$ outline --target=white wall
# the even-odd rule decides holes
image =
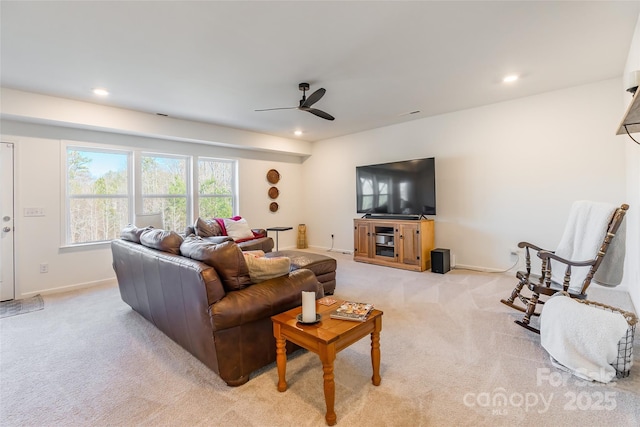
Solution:
[[[219,157],[239,159],[240,214],[244,216],[252,227],[259,228],[284,225],[295,226],[304,221],[299,207],[303,192],[303,182],[301,178],[301,161],[299,156],[235,149],[206,145],[155,139],[3,120],[2,124],[2,141],[15,143],[15,171],[16,187],[15,198],[16,297],[20,298],[39,293],[56,292],[113,280],[114,276],[110,248],[107,244],[73,248],[60,248],[62,216],[61,195],[61,154],[62,140],[81,141],[124,146],[166,153]],[[280,195],[277,200],[281,208],[274,214],[269,211],[268,183],[265,174],[272,168],[278,169],[282,177],[277,185],[280,190]],[[296,234],[291,231],[280,233],[280,248],[295,247]],[[23,210],[27,207],[41,207],[45,209],[45,217],[23,217]],[[49,263],[49,272],[44,274],[39,272],[39,263]]]
[[[627,215],[627,261],[625,265],[625,279],[628,284],[629,291],[636,310],[640,310],[640,192],[640,145],[636,144],[626,136],[618,136],[619,142],[625,145],[627,190],[627,200],[630,205],[630,209]],[[625,75],[632,71],[640,70],[640,15],[639,15],[624,71]],[[631,97],[629,92],[624,92],[624,108],[628,107]],[[640,141],[640,132],[633,135],[635,139]]]
[[[281,248],[295,247],[297,223],[306,223],[309,244],[327,249],[331,244],[330,234],[335,234],[335,249],[353,250],[352,219],[357,217],[355,205],[355,165],[436,156],[438,204],[436,220],[436,246],[453,249],[458,265],[500,270],[512,266],[509,250],[519,241],[527,240],[552,248],[558,243],[571,203],[578,198],[632,204],[627,186],[637,175],[637,168],[627,176],[629,143],[614,133],[625,107],[620,101],[621,78],[405,123],[311,144],[311,157],[229,148],[89,130],[4,120],[2,124],[2,140],[16,143],[16,202],[17,296],[27,296],[39,292],[68,289],[113,278],[109,248],[97,247],[68,250],[59,248],[61,223],[60,168],[61,140],[74,140],[135,147],[171,153],[239,158],[240,212],[253,227],[292,226],[294,230],[280,234]],[[277,168],[282,176],[278,201],[281,208],[275,215],[268,211],[266,171]],[[26,218],[20,215],[24,207],[45,207],[46,217]],[[40,275],[38,267],[41,262],[49,262],[50,273]]]
[[[625,145],[615,135],[615,129],[624,110],[620,103],[620,78],[414,121],[314,143],[311,156],[304,161],[305,199],[307,231],[311,244],[329,248],[331,234],[335,234],[335,248],[353,250],[353,218],[357,217],[355,201],[355,167],[359,165],[425,157],[436,157],[437,213],[435,226],[436,246],[452,249],[458,265],[497,270],[507,269],[513,263],[508,250],[523,240],[554,249],[561,236],[571,203],[575,200],[586,199],[620,204],[626,202],[625,181]]]

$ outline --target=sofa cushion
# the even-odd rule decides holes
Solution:
[[[150,228],[140,234],[140,243],[145,246],[173,254],[178,255],[180,254],[180,247],[184,238],[174,231],[169,231],[160,229]]]
[[[121,232],[121,236],[120,237],[124,240],[130,241],[136,243],[140,243],[140,238],[142,233],[152,228],[151,226],[145,227],[140,228],[132,224],[128,224]]]
[[[264,257],[264,252],[260,251],[251,251],[247,252],[243,252],[249,271],[250,277],[252,283],[259,283],[269,279],[286,275],[290,272],[290,259],[285,257],[274,257],[268,258]]]
[[[180,251],[182,255],[205,263],[213,267],[219,275],[224,287],[227,292],[243,289],[252,284],[247,264],[240,248],[233,241],[228,241],[217,244],[208,242],[208,241],[197,236],[189,236],[180,247]]]
[[[209,220],[198,217],[194,225],[194,231],[197,236],[206,237],[220,236],[224,234],[218,222],[214,219],[209,219]]]
[[[205,242],[211,243],[218,244],[222,243],[226,241],[230,241],[233,242],[232,238],[228,236],[224,236],[220,236],[202,237],[201,239]]]
[[[237,241],[245,239],[252,239],[255,237],[248,224],[245,219],[232,220],[234,219],[224,219],[224,224],[226,229],[227,235],[231,237]]]

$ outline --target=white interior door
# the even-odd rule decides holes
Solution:
[[[14,162],[14,146],[10,143],[0,143],[0,150],[0,253],[0,301],[11,300],[15,298],[14,261],[14,174],[13,170]]]

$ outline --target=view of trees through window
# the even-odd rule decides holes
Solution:
[[[141,179],[142,187],[143,213],[148,214],[161,212],[163,215],[164,229],[181,232],[185,229],[187,222],[187,205],[188,199],[187,195],[188,169],[187,157],[175,157],[144,154],[142,158],[142,175]]]
[[[109,240],[119,237],[121,229],[129,222],[130,201],[129,192],[130,185],[129,179],[129,153],[123,152],[109,152],[68,147],[67,152],[67,193],[68,213],[67,242],[73,244],[88,242]]]
[[[193,221],[192,216],[231,218],[237,210],[236,175],[236,164],[234,160],[199,158],[192,171],[192,157],[114,149],[109,148],[68,146],[66,150],[66,235],[65,244],[71,245],[107,241],[118,238],[123,228],[133,220],[134,214],[146,214],[163,213],[163,229],[183,232],[187,224]],[[191,182],[197,182],[197,190],[191,188]],[[134,187],[133,181],[140,184]],[[138,167],[133,168],[134,161]]]
[[[231,161],[208,159],[199,159],[198,164],[199,202],[199,216],[205,218],[225,218],[233,216],[234,189],[234,163]]]

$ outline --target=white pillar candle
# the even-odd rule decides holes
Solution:
[[[316,318],[316,311],[315,300],[316,292],[310,292],[302,291],[302,318],[303,322],[315,322]]]

